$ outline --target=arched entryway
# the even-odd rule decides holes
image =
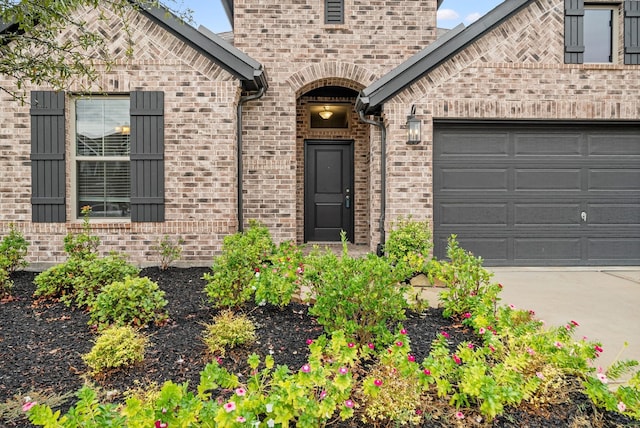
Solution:
[[[361,86],[347,82],[343,79],[333,82],[328,78],[306,86],[297,93],[297,242],[331,242],[340,240],[340,232],[344,229],[350,242],[357,244],[369,244],[370,160],[369,126],[359,120],[355,107],[355,101]]]

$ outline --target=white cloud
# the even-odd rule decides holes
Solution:
[[[482,14],[476,12],[474,13],[470,14],[464,18],[464,23],[468,25],[476,21],[483,16]]]
[[[459,14],[455,11],[451,9],[439,9],[437,13],[437,19],[440,20],[455,20],[459,18]]]

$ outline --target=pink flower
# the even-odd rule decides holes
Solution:
[[[603,352],[603,348],[598,345],[595,345],[594,348],[597,353],[601,353]]]
[[[448,339],[449,337],[450,339],[450,335],[447,332],[443,331],[442,330],[441,334],[443,337]]]
[[[22,411],[24,412],[27,412],[38,403],[34,401],[28,401],[30,402],[26,402],[22,407]]]
[[[374,385],[378,387],[380,387],[382,384],[383,383],[382,380],[378,379],[375,379],[374,381]]]
[[[400,334],[404,335],[408,334],[407,333],[406,329],[401,329]]]
[[[459,365],[460,363],[461,365],[461,360],[455,353],[454,355],[453,353],[452,358],[455,362],[455,363]]]
[[[310,364],[304,364],[301,368],[300,370],[304,373],[309,373],[311,369],[309,365]]]
[[[490,348],[491,352],[495,352],[496,350],[496,349],[493,345],[489,345],[489,350]]]
[[[169,423],[163,422],[160,420],[156,420],[155,423],[155,428],[167,428]]]
[[[397,343],[396,341],[396,346],[401,347],[403,346],[403,342],[402,341],[398,341]]]
[[[420,409],[416,409],[415,412],[416,415],[422,415],[423,413],[424,412]]]
[[[545,377],[544,377],[543,373],[539,372],[536,372],[536,375],[539,379],[544,380]]]
[[[344,405],[348,408],[353,408],[354,406],[354,402],[351,400],[346,400],[344,403]]]
[[[474,344],[472,343],[470,343],[466,346],[470,349],[474,349]]]
[[[429,376],[431,375],[431,371],[428,369],[424,369],[423,372],[425,375]]]
[[[621,413],[626,411],[626,407],[625,403],[621,402],[620,401],[617,405],[617,408]]]
[[[235,391],[235,393],[239,396],[245,396],[246,394],[246,390],[242,388],[237,388]]]
[[[516,308],[516,306],[512,304],[509,304],[509,308],[513,310],[517,309]]]
[[[563,347],[562,343],[558,341],[556,341],[554,345],[559,349],[562,349]]]
[[[355,344],[351,342],[349,342],[347,346],[349,347],[347,348],[354,348]]]
[[[580,324],[577,322],[573,320],[571,320],[570,323],[574,326],[578,327]]]
[[[373,343],[368,343],[368,345],[369,349],[374,350],[375,346]]]
[[[478,332],[480,335],[484,335],[486,333],[486,329],[484,328],[480,328],[478,331]]]
[[[326,390],[322,390],[324,391],[321,391],[320,395],[320,399],[324,399],[325,398],[327,394]]]
[[[234,411],[236,409],[236,405],[235,402],[231,401],[224,405],[224,408],[227,413]]]
[[[340,367],[339,369],[339,373],[342,375],[346,375],[348,373],[348,369],[345,367]]]
[[[409,362],[415,362],[416,359],[414,355],[408,355],[407,359],[408,359]]]
[[[238,416],[236,419],[237,422],[242,423],[246,422],[246,419],[242,416]]]
[[[304,269],[302,267],[298,267],[296,271],[298,275],[299,274],[303,274],[304,273]]]
[[[531,355],[535,355],[535,351],[531,348],[529,348],[531,347],[527,348],[527,353],[529,353]]]
[[[608,383],[608,379],[606,375],[603,373],[597,373],[597,377],[602,383],[606,384]]]
[[[467,312],[468,313],[463,314],[463,318],[468,319],[472,317],[471,313]]]
[[[459,412],[456,412],[455,417],[460,420],[464,419],[465,417],[465,416],[461,411],[457,411]]]
[[[313,340],[311,339],[307,339],[306,342],[307,345],[311,345],[313,342]]]

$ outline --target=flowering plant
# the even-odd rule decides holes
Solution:
[[[255,301],[259,304],[268,303],[279,306],[281,308],[290,303],[292,297],[300,288],[304,270],[303,255],[301,250],[292,242],[287,241],[280,244],[278,248],[271,254],[267,257],[259,267],[255,268],[255,273],[249,285],[255,290]]]

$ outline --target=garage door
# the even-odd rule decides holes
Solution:
[[[493,123],[464,123],[436,122],[434,144],[434,229],[435,255],[440,258],[445,257],[447,237],[455,233],[463,247],[484,258],[487,266],[512,265],[522,266],[551,265],[640,265],[640,124],[617,123],[601,124],[517,124],[501,122]]]

